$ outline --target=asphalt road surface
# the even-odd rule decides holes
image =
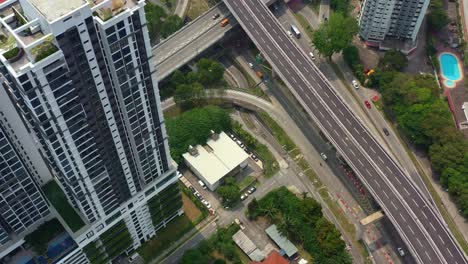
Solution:
[[[400,234],[417,261],[421,263],[438,263],[461,264],[468,263],[466,258],[455,241],[441,217],[423,197],[420,191],[400,167],[379,144],[364,125],[351,111],[307,55],[302,52],[287,34],[265,5],[260,0],[224,0],[228,7],[254,42],[288,86],[304,108],[338,150],[357,173],[383,209]]]

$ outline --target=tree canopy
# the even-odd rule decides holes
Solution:
[[[314,259],[314,263],[324,263],[328,264],[337,263],[345,264],[352,263],[351,258],[345,249],[345,242],[341,239],[341,235],[334,225],[324,218],[322,213],[320,204],[309,196],[301,200],[291,192],[284,186],[270,192],[258,201],[254,200],[248,206],[248,214],[250,218],[255,218],[259,216],[266,216],[277,225],[279,232],[286,236],[292,241],[303,245],[304,249],[310,253]]]
[[[181,28],[184,24],[182,18],[176,15],[172,15],[168,16],[165,10],[161,6],[154,4],[148,1],[145,6],[145,11],[149,34],[151,43],[155,43],[160,37],[166,38],[167,37]]]
[[[222,186],[218,187],[217,192],[220,196],[222,199],[222,203],[225,207],[226,206],[232,207],[237,204],[240,200],[241,195],[239,187],[236,183],[236,181],[234,177],[227,177],[224,179],[224,183]]]
[[[335,53],[342,51],[344,48],[348,47],[351,42],[353,37],[358,31],[358,27],[357,22],[354,18],[350,17],[346,17],[340,13],[333,13],[327,22],[321,24],[318,30],[313,33],[313,44],[321,54],[329,58]]]
[[[437,31],[439,31],[445,27],[450,21],[449,16],[448,18],[447,10],[444,8],[443,3],[441,0],[432,0],[431,2],[429,15],[428,16],[428,20],[429,26],[432,30]]]
[[[374,77],[373,82],[382,93],[385,112],[397,121],[405,135],[415,144],[428,151],[434,172],[439,175],[441,184],[446,187],[464,216],[468,218],[468,144],[456,127],[446,101],[442,98],[435,79],[430,75],[420,75],[412,76],[394,71],[386,71],[378,70]]]
[[[385,71],[400,71],[408,65],[408,60],[406,56],[398,50],[392,49],[385,52],[384,57],[380,60],[379,65],[380,68]]]
[[[211,133],[210,131],[213,130],[218,133],[224,130],[229,130],[231,126],[231,120],[228,112],[216,106],[207,106],[202,108],[197,108],[183,113],[179,116],[174,118],[167,118],[166,121],[167,132],[169,137],[169,144],[172,158],[179,163],[182,161],[182,154],[188,151],[189,144],[193,146],[200,144],[205,144]]]

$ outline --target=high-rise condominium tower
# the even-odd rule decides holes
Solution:
[[[364,0],[361,5],[361,14],[359,19],[360,29],[360,34],[362,38],[372,44],[378,44],[387,39],[411,40],[413,42],[415,41],[429,4],[430,0]]]
[[[73,235],[78,246],[71,256],[63,258],[65,263],[86,263],[81,251],[84,247],[88,259],[97,255],[108,260],[112,259],[118,251],[130,251],[151,237],[170,220],[182,213],[180,195],[177,185],[176,167],[170,156],[157,85],[154,76],[154,66],[151,62],[151,50],[144,11],[144,0],[22,0],[16,1],[8,0],[0,4],[1,25],[4,42],[0,70],[3,76],[1,86],[9,92],[15,103],[19,113],[40,146],[40,151],[69,201],[87,224]],[[128,233],[131,238],[131,243],[121,243],[113,249],[109,245],[109,232],[119,234]]]

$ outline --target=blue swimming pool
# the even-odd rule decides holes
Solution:
[[[460,64],[458,58],[454,55],[450,53],[442,53],[439,58],[441,69],[441,73],[444,79],[444,84],[448,87],[454,87],[457,81],[461,80],[461,73]]]

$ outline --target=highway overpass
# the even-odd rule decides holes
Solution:
[[[157,73],[158,82],[168,76],[174,71],[189,62],[205,50],[223,38],[233,27],[237,25],[237,21],[232,16],[229,10],[222,1],[194,20],[189,23],[166,39],[152,48],[153,58],[155,62]],[[230,19],[230,24],[224,27],[220,27],[220,21],[226,17]],[[269,6],[277,0],[260,0]],[[214,20],[212,16],[218,13],[220,16]]]
[[[229,9],[234,16],[289,88],[299,102],[357,174],[373,196],[380,205],[399,233],[418,263],[427,263],[464,264],[468,263],[466,258],[441,216],[432,204],[423,196],[421,191],[407,174],[377,141],[370,133],[363,123],[351,110],[312,61],[310,57],[298,48],[266,6],[259,0],[224,0]]]

